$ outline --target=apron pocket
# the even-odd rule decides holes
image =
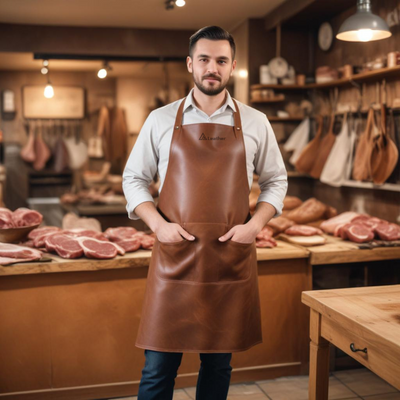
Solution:
[[[255,243],[247,244],[229,241],[221,243],[218,239],[232,228],[224,223],[183,223],[182,225],[185,230],[197,238],[193,242],[195,253],[195,267],[196,271],[195,276],[196,281],[204,283],[212,282],[217,283],[229,282],[246,280],[250,275],[252,264],[256,262],[255,255]]]
[[[153,252],[152,257],[155,257],[156,272],[159,277],[166,280],[195,281],[196,277],[195,276],[196,271],[195,266],[195,254],[194,243],[185,239],[178,242],[164,243],[157,240],[158,246],[157,250]]]

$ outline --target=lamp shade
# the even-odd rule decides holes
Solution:
[[[339,40],[355,42],[365,42],[384,39],[389,37],[392,35],[386,22],[378,16],[372,13],[370,0],[358,0],[357,5],[357,12],[343,22],[336,37]]]

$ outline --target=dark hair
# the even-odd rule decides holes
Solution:
[[[193,51],[196,44],[198,40],[202,39],[215,40],[227,40],[231,46],[232,54],[232,61],[235,57],[236,48],[234,40],[230,33],[223,29],[217,26],[207,26],[202,28],[192,35],[189,40],[189,55],[192,59],[193,55]]]

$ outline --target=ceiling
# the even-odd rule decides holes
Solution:
[[[165,0],[31,0],[0,0],[0,22],[9,23],[44,25],[71,26],[122,27],[164,29],[188,29],[194,31],[204,26],[211,25],[218,25],[227,30],[232,30],[248,18],[261,18],[287,0],[240,0],[232,2],[232,0],[186,0],[186,5],[182,8],[176,7],[172,10],[165,10]]]
[[[114,77],[125,77],[158,78],[164,74],[163,66],[166,66],[170,78],[188,79],[190,76],[186,68],[185,62],[168,62],[164,63],[158,62],[141,62],[137,61],[127,62],[110,62],[112,69],[107,76]],[[0,52],[0,70],[7,71],[36,71],[39,73],[42,66],[42,60],[35,60],[32,53],[12,53]],[[102,65],[101,61],[64,60],[63,60],[50,60],[49,65],[50,73],[56,71],[91,72],[95,75]]]
[[[333,1],[319,0],[314,2],[286,21],[284,25],[290,25],[291,28],[301,28],[313,26],[319,26],[323,22],[328,21],[338,14],[353,7],[356,12],[356,0],[335,0]]]

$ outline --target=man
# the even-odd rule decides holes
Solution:
[[[194,87],[187,97],[152,112],[146,120],[126,165],[123,177],[123,186],[130,218],[143,220],[157,236],[153,250],[136,346],[145,349],[146,360],[139,388],[138,400],[172,399],[175,380],[183,352],[200,353],[201,364],[197,383],[196,400],[221,400],[227,397],[232,368],[230,364],[232,352],[243,351],[262,342],[255,237],[272,217],[280,215],[287,188],[287,174],[273,131],[264,114],[233,99],[225,88],[235,68],[235,44],[231,34],[218,27],[212,26],[201,29],[190,38],[187,67],[194,79]],[[254,169],[258,175],[261,192],[253,218],[249,212],[249,195]],[[160,177],[160,197],[157,209],[147,188],[157,171]]]

